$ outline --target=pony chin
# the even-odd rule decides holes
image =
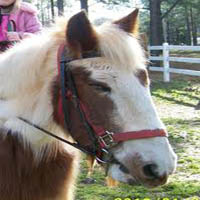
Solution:
[[[129,174],[125,173],[120,170],[120,166],[116,164],[111,164],[113,165],[109,166],[108,172],[108,176],[110,176],[114,179],[120,182],[127,183],[131,185],[135,185],[139,184],[137,183],[135,178]]]
[[[120,149],[119,147],[113,150],[114,155],[115,159],[120,163],[118,164],[110,164],[108,170],[108,175],[112,177],[112,178],[121,182],[127,183],[131,185],[142,184],[145,186],[150,188],[165,184],[168,180],[168,176],[174,172],[176,168],[177,157],[176,155],[168,144],[167,138],[153,138],[151,139],[146,139],[140,140],[140,144],[136,141],[128,141],[122,144]],[[163,159],[163,155],[165,155],[165,159]]]

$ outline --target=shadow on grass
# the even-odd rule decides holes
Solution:
[[[194,95],[194,90],[190,90],[191,86],[192,88],[193,83],[187,81],[181,80],[177,80],[179,81],[174,81],[169,83],[165,83],[161,81],[153,81],[153,83],[151,85],[151,89],[152,95],[160,99],[162,99],[173,103],[178,105],[182,105],[195,108],[196,106],[196,101],[199,100],[200,100],[200,93],[199,96]],[[185,102],[186,100],[184,99],[187,99],[187,102]]]
[[[192,99],[200,100],[200,97],[195,96],[188,93],[189,92],[185,92],[180,94],[181,95],[183,95],[188,97]]]
[[[173,97],[169,97],[163,96],[159,94],[153,94],[153,96],[166,100],[172,102],[176,104],[182,105],[195,108],[197,106],[191,103],[187,103],[180,100],[177,100]]]
[[[185,91],[184,90],[186,89],[184,88],[190,87],[194,84],[192,83],[187,81],[181,80],[175,80],[168,83],[166,83],[162,81],[158,81],[152,80],[151,83],[151,89],[152,91],[156,91],[162,89],[167,91],[168,92],[169,92],[174,89],[177,90]]]

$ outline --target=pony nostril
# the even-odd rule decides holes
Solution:
[[[157,170],[157,165],[155,164],[147,164],[149,165],[145,165],[143,168],[143,171],[146,176],[150,178],[158,178],[159,176]]]

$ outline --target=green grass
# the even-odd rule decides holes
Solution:
[[[83,181],[86,177],[87,171],[87,167],[84,159],[81,164],[81,172],[78,181],[76,195],[76,200],[136,200],[144,199],[148,200],[151,199],[168,200],[175,199],[200,200],[200,117],[191,117],[188,119],[183,119],[182,117],[174,115],[173,118],[166,115],[162,117],[163,122],[166,124],[169,135],[169,140],[178,156],[178,163],[176,172],[169,179],[168,184],[154,189],[148,189],[141,186],[130,186],[125,184],[121,184],[117,187],[112,189],[105,186],[104,171],[97,165],[94,172],[92,176],[95,180],[95,184],[84,184]],[[152,84],[152,94],[157,106],[165,104],[167,109],[171,106],[182,106],[192,108],[194,108],[200,98],[200,80],[192,81],[178,80],[167,84],[157,81]]]

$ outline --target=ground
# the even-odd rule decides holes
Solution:
[[[109,188],[105,186],[104,173],[102,169],[98,166],[96,166],[93,176],[95,183],[91,184],[86,184],[82,181],[86,178],[87,169],[84,159],[81,165],[81,172],[79,178],[76,200],[142,200],[170,200],[181,199],[195,200],[200,199],[200,110],[194,110],[200,98],[200,78],[196,77],[197,78],[180,75],[173,75],[171,83],[163,83],[160,73],[150,73],[151,81],[151,92],[155,103],[162,120],[166,124],[169,135],[169,140],[178,156],[178,166],[175,174],[170,177],[168,183],[164,186],[153,189],[148,189],[141,186],[132,187],[125,184],[121,184],[115,188]]]

